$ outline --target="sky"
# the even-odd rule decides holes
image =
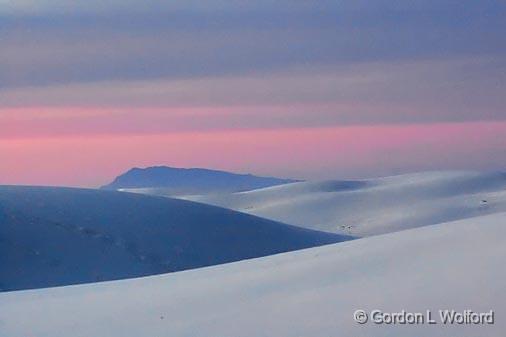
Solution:
[[[351,179],[442,169],[506,171],[506,3],[502,1],[440,0],[384,0],[302,1],[292,0],[224,1],[160,0],[62,1],[0,0],[0,184],[60,185],[94,187],[106,183],[129,168],[162,165],[181,167],[205,167],[248,173],[304,179]]]

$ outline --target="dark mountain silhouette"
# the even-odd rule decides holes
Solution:
[[[181,194],[203,194],[244,191],[295,182],[297,180],[255,176],[250,174],[238,174],[222,171],[197,168],[176,168],[161,166],[156,167],[143,168],[134,168],[116,178],[113,182],[102,187],[102,189],[116,190],[121,189],[151,189],[150,194],[172,195]]]

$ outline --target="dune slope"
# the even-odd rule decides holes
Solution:
[[[240,193],[226,194],[214,196],[194,196],[187,199],[224,207],[295,225],[329,232],[350,234],[356,236],[368,236],[439,223],[506,211],[506,173],[456,172],[424,172],[420,173],[366,180],[354,181],[301,182]]]
[[[506,252],[506,213],[501,213],[362,239],[331,245],[202,269],[131,280],[0,294],[0,335],[14,337],[49,336],[55,337],[178,336],[208,337],[309,336],[317,337],[340,336],[502,336],[505,328],[506,303],[504,289],[506,273],[502,267]],[[353,312],[358,309],[370,310],[424,312],[448,309],[482,311],[495,310],[495,325],[394,325],[358,324],[353,321]]]
[[[54,286],[134,277],[171,272],[251,258],[342,241],[350,238],[295,227],[221,208],[180,200],[108,191],[60,188],[22,187],[2,186],[0,190],[0,290],[11,290]]]

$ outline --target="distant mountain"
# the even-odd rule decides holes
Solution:
[[[347,240],[350,237],[308,230],[225,209],[182,200],[108,191],[61,188],[0,186],[0,291],[56,286],[135,277],[164,273],[224,263],[263,256]]]
[[[130,190],[133,192],[139,192],[147,194],[164,195],[199,194],[208,194],[245,191],[249,190],[296,182],[297,180],[275,178],[273,177],[261,177],[248,174],[238,174],[222,171],[198,168],[175,168],[163,166],[140,168],[134,168],[116,178],[113,182],[102,187],[102,189],[115,190]]]

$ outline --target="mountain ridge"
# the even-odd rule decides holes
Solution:
[[[240,174],[219,170],[203,168],[181,168],[165,166],[150,166],[152,167],[141,168],[135,167],[116,177],[112,182],[99,188],[109,190],[123,190],[148,189],[160,189],[159,193],[147,193],[151,194],[172,195],[197,193],[202,194],[208,194],[228,192],[238,192],[280,185],[295,182],[299,182],[300,180],[271,177],[258,176],[250,174]]]

